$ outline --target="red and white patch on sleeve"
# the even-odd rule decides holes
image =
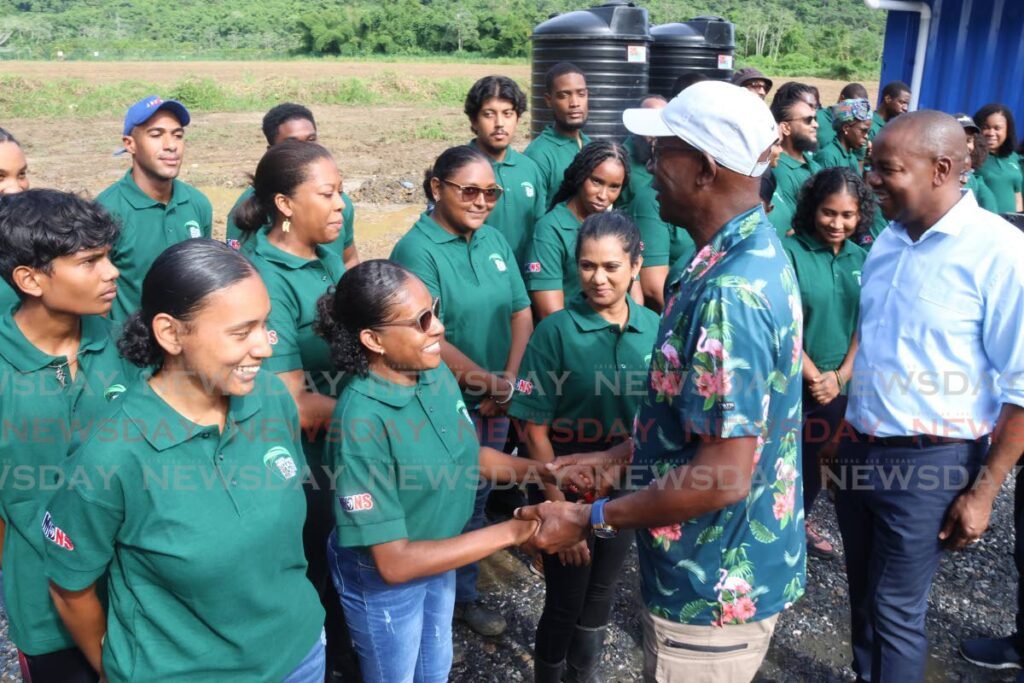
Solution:
[[[531,381],[523,379],[517,379],[515,385],[515,391],[516,391],[525,395],[531,395],[533,391],[534,387],[533,383]]]
[[[267,335],[268,341],[270,345],[276,345],[278,342],[278,335],[275,330],[267,330]]]
[[[68,535],[61,529],[54,524],[51,514],[47,511],[44,515],[42,523],[42,530],[45,537],[56,545],[69,551],[74,551],[74,545]]]
[[[542,271],[541,262],[531,262],[526,265],[526,272],[531,273],[539,273]]]
[[[362,493],[349,496],[339,497],[340,504],[345,512],[355,512],[372,510],[374,506],[374,502],[371,493]]]

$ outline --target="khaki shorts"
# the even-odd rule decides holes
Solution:
[[[729,625],[723,627],[681,624],[658,617],[644,609],[643,614],[644,679],[645,683],[739,683],[753,680],[766,654],[779,614],[774,615],[766,619],[741,625]]]

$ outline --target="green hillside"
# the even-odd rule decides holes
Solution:
[[[367,56],[397,56],[452,55],[469,59],[492,58],[522,59],[529,56],[531,28],[552,14],[590,5],[566,0],[407,0],[330,2],[326,0],[185,0],[172,3],[155,3],[150,0],[0,0],[0,59],[54,58],[60,50],[67,59],[94,59],[269,58],[316,55]],[[638,3],[650,10],[652,23],[678,21],[704,14],[722,15],[737,24],[737,55],[741,62],[766,67],[774,73],[797,73],[840,78],[878,74],[885,14],[869,10],[858,0],[652,0]]]

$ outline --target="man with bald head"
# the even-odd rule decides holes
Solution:
[[[968,154],[962,129],[953,117],[934,111],[921,111],[894,118],[876,137],[868,180],[890,225],[879,236],[863,268],[858,341],[839,461],[838,515],[845,549],[851,606],[854,669],[862,681],[923,681],[927,654],[925,622],[929,589],[944,549],[958,550],[978,540],[988,525],[993,500],[1022,451],[1024,406],[1024,236],[1006,221],[980,208],[971,192],[961,192],[959,180]]]
[[[519,510],[518,517],[543,521],[535,540],[544,551],[553,552],[589,537],[613,537],[619,529],[636,528],[644,612],[645,682],[751,681],[764,657],[779,615],[805,592],[805,538],[800,490],[802,311],[795,275],[761,205],[760,180],[778,137],[777,124],[762,99],[744,89],[714,80],[690,86],[662,109],[627,109],[622,118],[632,134],[655,138],[653,172],[662,220],[686,227],[697,248],[687,267],[668,284],[665,309],[632,439],[599,455],[571,456],[558,464],[610,463],[633,454],[629,482],[640,490],[611,499],[601,497],[592,504],[548,503]]]

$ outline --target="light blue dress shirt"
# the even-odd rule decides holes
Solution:
[[[1024,406],[1024,234],[997,215],[981,209],[970,191],[915,243],[896,221],[880,234],[863,268],[858,343],[846,419],[862,433],[886,436],[925,434],[953,438],[976,439],[992,431],[1002,403]]]

